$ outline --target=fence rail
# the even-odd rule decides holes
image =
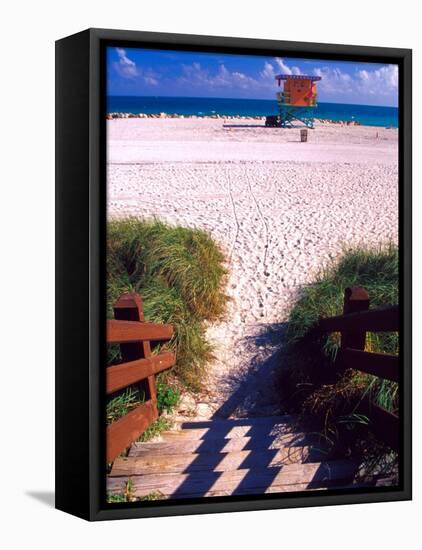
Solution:
[[[359,287],[345,288],[343,315],[321,319],[318,324],[316,330],[320,332],[341,332],[341,343],[335,366],[338,371],[343,371],[350,368],[359,370],[365,373],[395,382],[399,382],[399,356],[380,353],[365,352],[366,332],[386,332],[399,330],[399,309],[397,305],[369,310],[369,296],[366,289]],[[367,414],[370,419],[370,426],[376,435],[396,451],[399,446],[399,417],[366,398],[361,402],[360,412]]]
[[[156,374],[173,366],[176,359],[175,354],[171,352],[163,352],[152,356],[150,342],[165,341],[170,340],[173,334],[173,326],[166,324],[145,323],[141,297],[137,294],[123,294],[114,305],[114,315],[115,319],[107,321],[107,344],[119,344],[122,359],[121,363],[106,368],[106,393],[109,395],[130,385],[144,381],[146,386],[146,401],[124,416],[107,427],[107,462],[113,461],[117,456],[146,430],[158,417],[157,400],[155,378]]]
[[[173,333],[173,329],[171,325],[163,325],[150,323],[146,323],[134,321],[110,320],[107,326],[107,339],[109,344],[117,343],[124,344],[122,343],[143,342],[165,340],[171,339]]]
[[[369,332],[398,331],[399,327],[399,313],[398,306],[391,306],[365,311],[345,314],[338,316],[319,320],[319,328],[327,332],[338,331],[356,331]]]
[[[387,354],[367,352],[349,348],[347,348],[340,351],[337,357],[337,367],[344,369],[354,368],[369,374],[398,383],[399,377],[399,360],[397,356]]]

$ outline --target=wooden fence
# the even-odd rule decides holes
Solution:
[[[106,393],[109,395],[128,386],[146,380],[146,396],[145,401],[127,414],[107,427],[107,462],[113,461],[117,456],[146,430],[158,417],[155,375],[160,372],[169,368],[175,364],[175,354],[171,352],[163,352],[152,356],[150,342],[169,340],[173,334],[173,326],[166,324],[145,323],[141,297],[137,294],[123,294],[114,305],[114,320],[107,321],[107,344],[120,344],[122,363],[107,367],[106,374]]]
[[[369,309],[369,296],[367,290],[359,287],[345,288],[343,315],[319,320],[317,330],[321,332],[341,332],[341,346],[336,358],[336,370],[341,371],[351,368],[385,379],[398,382],[400,378],[399,373],[399,356],[380,353],[365,352],[366,332],[386,332],[399,330],[399,309],[397,305],[374,309]],[[399,448],[399,417],[365,398],[359,408],[359,412],[367,414],[370,420],[370,427],[377,436],[395,450]]]

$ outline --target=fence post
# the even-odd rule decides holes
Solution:
[[[133,294],[125,294],[120,297],[114,305],[114,315],[116,320],[127,320],[145,322],[141,297],[135,293]],[[123,362],[127,362],[142,358],[147,358],[151,357],[151,349],[149,340],[143,342],[129,343],[120,345]],[[158,416],[155,376],[153,375],[146,378],[147,399],[151,399],[154,409],[155,416]]]
[[[369,296],[367,290],[361,287],[352,287],[350,288],[346,288],[344,294],[344,299],[343,314],[347,314],[369,310]],[[350,348],[364,351],[366,338],[366,331],[349,331],[341,333],[341,349]]]

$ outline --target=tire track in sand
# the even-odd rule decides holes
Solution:
[[[230,200],[232,208],[233,215],[235,222],[236,227],[235,232],[234,238],[232,241],[229,254],[229,263],[231,263],[232,259],[233,252],[237,242],[240,230],[240,226],[232,191],[232,183],[230,171],[230,167],[226,167],[226,176],[228,185],[227,186],[228,193]]]
[[[266,279],[264,279],[270,275],[267,268],[267,259],[269,243],[269,235],[268,224],[260,206],[259,202],[254,194],[249,173],[248,172],[248,167],[246,164],[245,167],[244,174],[250,196],[257,212],[260,220],[262,224],[264,237],[263,242],[263,251],[261,263],[262,267],[263,279],[259,282],[261,286],[266,287]],[[265,309],[266,311],[264,296],[262,288],[257,290],[258,305],[260,312],[260,318],[265,317]]]

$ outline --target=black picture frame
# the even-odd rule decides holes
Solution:
[[[97,29],[89,29],[56,42],[56,508],[88,520],[100,520],[314,506],[408,500],[412,497],[411,435],[412,431],[411,370],[411,258],[412,50],[402,49],[267,40]],[[105,504],[105,486],[104,371],[101,367],[105,348],[105,90],[104,48],[108,45],[270,55],[391,63],[399,64],[399,130],[400,234],[399,239],[401,283],[400,298],[401,323],[400,342],[402,370],[400,406],[401,436],[400,486],[396,488],[358,489],[349,492],[338,490],[319,492],[204,499],[110,505]]]

